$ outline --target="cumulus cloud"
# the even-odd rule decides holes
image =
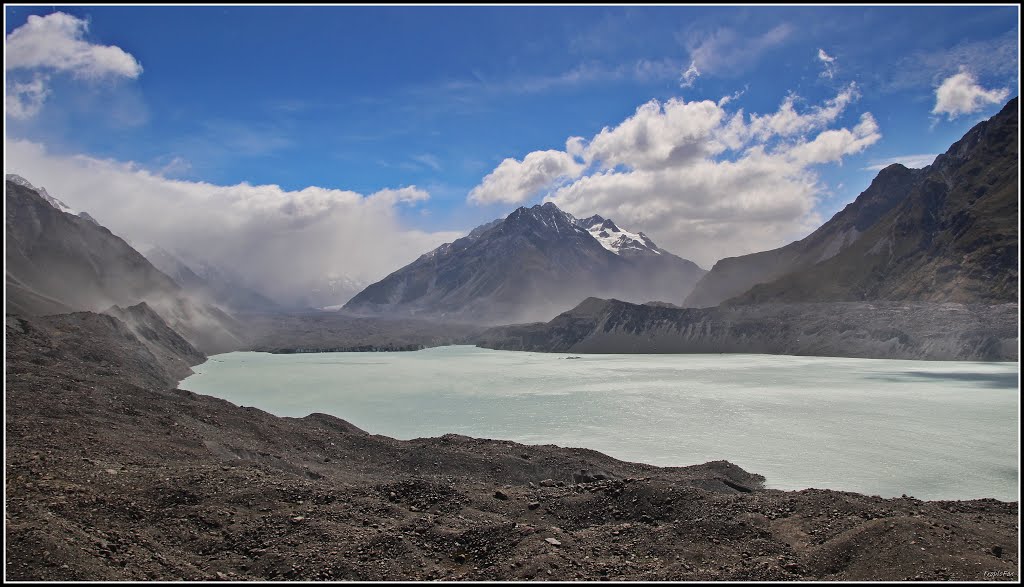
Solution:
[[[680,87],[687,88],[692,87],[696,80],[700,75],[700,71],[697,69],[695,60],[691,62],[687,70],[682,73],[680,81]]]
[[[937,115],[946,114],[951,121],[962,114],[967,114],[975,112],[990,104],[998,104],[1004,101],[1009,94],[1009,89],[1001,89],[987,90],[980,86],[972,74],[962,66],[959,72],[945,79],[935,90],[936,100],[932,113]]]
[[[45,16],[30,15],[25,24],[15,29],[5,37],[5,66],[9,76],[8,83],[14,87],[5,93],[9,114],[16,118],[29,118],[37,114],[50,92],[46,85],[51,73],[64,73],[80,79],[95,80],[102,78],[121,78],[136,79],[142,72],[142,66],[132,55],[115,46],[95,44],[85,40],[89,22],[62,12],[56,12]],[[11,74],[20,70],[35,72],[31,82],[11,82]]]
[[[546,159],[575,158],[585,166],[574,179],[541,187],[539,174],[531,174],[531,192],[547,191],[545,199],[578,216],[601,214],[632,230],[642,230],[662,246],[707,268],[720,258],[773,248],[803,236],[822,222],[813,209],[823,189],[815,169],[816,165],[841,163],[844,157],[863,151],[882,137],[877,122],[870,113],[862,113],[851,127],[837,126],[844,113],[859,94],[852,84],[823,103],[802,107],[798,95],[785,96],[776,112],[761,114],[725,110],[730,100],[688,102],[680,98],[647,102],[617,126],[604,128],[588,141],[575,136],[567,146],[572,152],[538,151]],[[511,185],[519,183],[514,168],[505,167],[502,180]],[[529,198],[523,190],[518,199],[500,200],[519,203]]]
[[[286,303],[302,299],[315,286],[321,286],[329,277],[342,276],[363,283],[375,281],[441,243],[457,239],[462,233],[429,233],[405,228],[399,220],[399,208],[429,199],[429,193],[415,186],[385,189],[366,195],[351,191],[313,187],[292,191],[273,185],[220,185],[171,179],[133,164],[81,156],[66,156],[49,153],[41,144],[20,140],[7,141],[7,171],[17,173],[79,210],[85,210],[107,228],[141,249],[153,244],[232,271],[259,292]]]
[[[871,113],[864,113],[861,117],[860,122],[852,129],[840,129],[826,130],[817,135],[813,140],[802,142],[785,151],[786,156],[803,166],[841,161],[844,156],[861,152],[880,138],[879,128]]]
[[[523,202],[560,179],[569,179],[578,177],[585,167],[574,160],[573,156],[566,152],[555,150],[531,152],[521,161],[509,157],[501,162],[496,169],[485,177],[479,186],[475,187],[469,194],[469,200],[474,203],[485,204],[500,202],[507,203]],[[576,142],[571,138],[566,149],[574,149]]]
[[[818,59],[822,62],[823,70],[819,76],[831,79],[834,77],[836,68],[835,61],[836,61],[835,57],[828,55],[824,50],[819,48],[818,51]]]
[[[590,141],[584,155],[587,161],[597,161],[604,169],[622,165],[636,168],[660,168],[684,163],[689,160],[720,152],[724,148],[714,141],[708,140],[710,132],[721,124],[724,113],[715,102],[708,101],[692,102],[674,98],[662,105],[655,99],[639,107],[634,115],[612,129],[606,127]]]
[[[60,12],[44,16],[29,15],[26,23],[5,37],[6,69],[25,69],[46,68],[68,72],[76,76],[93,78],[108,75],[135,78],[141,74],[142,68],[136,59],[119,47],[93,44],[83,40],[88,28],[88,21]]]

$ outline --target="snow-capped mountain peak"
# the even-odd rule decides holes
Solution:
[[[16,174],[6,174],[6,180],[37,192],[40,196],[55,208],[63,212],[73,215],[80,215],[75,211],[60,200],[50,195],[44,188],[35,186],[21,176]]]
[[[605,219],[597,214],[588,218],[577,221],[578,225],[585,229],[606,249],[618,255],[627,254],[647,253],[662,254],[661,250],[643,233],[635,233],[621,229],[611,219]]]

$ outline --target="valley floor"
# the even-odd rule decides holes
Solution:
[[[827,490],[782,491],[761,489],[761,478],[724,461],[677,469],[622,462],[593,451],[454,436],[403,441],[366,433],[337,418],[316,413],[301,419],[285,418],[170,387],[183,376],[179,369],[155,368],[135,342],[120,337],[107,318],[80,314],[28,319],[6,316],[6,580],[430,580],[788,580],[929,579],[1010,581],[1018,579],[1018,504],[989,500],[925,502],[910,498],[889,499]]]

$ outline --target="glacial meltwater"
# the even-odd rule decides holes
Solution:
[[[337,416],[371,433],[406,439],[455,433],[475,437],[593,449],[622,460],[678,467],[723,459],[766,477],[766,487],[781,489],[823,488],[890,497],[906,494],[921,499],[1018,498],[1019,363],[946,362],[754,355],[577,355],[495,351],[466,346],[449,346],[413,352],[286,354],[232,353],[213,356],[179,387],[290,418],[320,412]]]

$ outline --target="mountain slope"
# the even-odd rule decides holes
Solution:
[[[654,246],[646,237],[635,239],[601,217],[592,217],[583,222],[558,209],[553,203],[514,210],[507,218],[477,228],[465,237],[443,245],[360,292],[343,307],[349,312],[379,314],[440,317],[468,322],[493,323],[545,319],[591,295],[613,295],[638,301],[657,299],[670,302],[681,301],[703,272],[698,266]],[[608,235],[601,241],[590,230]]]
[[[913,300],[967,303],[999,303],[1017,301],[1019,288],[1018,262],[1019,188],[1017,101],[1015,97],[992,119],[978,124],[931,165],[922,170],[902,201],[843,251],[828,260],[755,287],[732,301],[736,303],[859,300]]]
[[[234,320],[215,307],[190,299],[174,281],[157,269],[123,240],[93,221],[58,210],[33,189],[8,180],[5,186],[7,312],[28,315],[63,313],[77,310],[102,311],[113,306],[131,306],[145,300],[174,330],[180,333],[195,347],[207,353],[222,352],[241,347],[240,326]]]
[[[859,197],[808,237],[779,249],[720,260],[696,286],[684,305],[707,308],[734,297],[738,302],[885,299],[907,299],[962,302],[1010,301],[1016,299],[1017,284],[1016,262],[1018,202],[1017,101],[1015,97],[993,119],[979,124],[925,169],[910,169],[897,164],[884,168]]]
[[[493,327],[475,338],[477,345],[485,348],[541,352],[606,353],[754,353],[898,359],[1018,361],[1017,337],[1018,304],[982,305],[888,302],[864,302],[728,305],[711,308],[672,308],[651,304],[638,304],[592,298],[547,322]]]
[[[745,292],[758,283],[765,283],[802,268],[808,267],[833,257],[854,242],[882,216],[896,207],[920,176],[920,171],[895,164],[882,170],[865,191],[854,201],[806,238],[777,249],[736,257],[725,258],[717,262],[695,287],[683,304],[692,307],[710,307]]]

